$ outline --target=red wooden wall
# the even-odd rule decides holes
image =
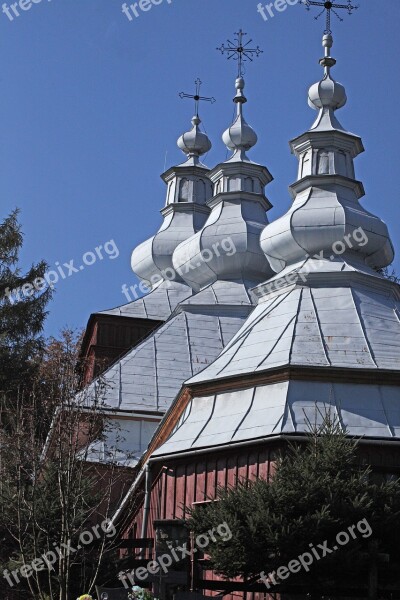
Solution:
[[[215,497],[218,486],[234,486],[241,480],[260,478],[267,479],[273,475],[274,465],[279,448],[278,441],[272,443],[239,448],[228,451],[199,455],[173,461],[160,466],[153,464],[151,470],[153,476],[149,517],[145,538],[155,538],[154,521],[159,520],[181,519],[188,515],[185,509],[195,502],[202,502]],[[400,472],[400,448],[388,445],[376,446],[359,446],[360,463],[371,465],[380,477]],[[122,537],[141,536],[142,524],[142,505],[139,501],[138,507]],[[265,600],[270,595],[262,593],[252,593],[240,591],[224,595],[224,600]],[[220,591],[224,590],[223,581],[211,571],[204,571],[203,578],[211,582],[221,582]],[[217,590],[210,591],[204,590],[205,595],[217,595]]]

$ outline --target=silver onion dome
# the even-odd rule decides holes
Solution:
[[[201,120],[199,116],[195,115],[192,119],[192,127],[191,131],[185,133],[180,136],[177,142],[178,147],[189,157],[198,157],[204,155],[211,149],[212,145],[210,140],[206,134],[200,131],[199,127]]]
[[[243,77],[236,78],[235,87],[237,91],[234,101],[237,105],[237,115],[235,120],[231,126],[225,131],[222,137],[224,143],[228,148],[236,153],[240,151],[246,151],[255,146],[258,140],[256,132],[249,126],[244,117],[242,106],[247,100],[243,92],[245,85]]]
[[[334,110],[341,108],[346,104],[347,100],[346,92],[344,86],[333,79],[330,74],[330,69],[336,64],[336,60],[330,56],[330,50],[333,45],[333,39],[331,33],[323,36],[322,44],[325,49],[325,57],[320,60],[320,64],[325,68],[324,78],[310,87],[308,94],[308,102],[310,107],[319,110],[325,108],[330,108]]]

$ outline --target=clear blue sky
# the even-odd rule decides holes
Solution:
[[[73,261],[80,266],[82,254],[113,238],[121,254],[116,260],[105,259],[59,283],[46,326],[46,334],[56,334],[62,326],[84,327],[90,313],[124,303],[120,286],[136,282],[129,265],[132,248],[155,232],[161,222],[159,211],[164,205],[165,189],[160,177],[167,153],[167,167],[182,161],[183,156],[176,146],[176,138],[189,127],[193,104],[179,99],[178,91],[192,91],[194,78],[199,77],[204,81],[203,94],[216,96],[217,104],[202,106],[201,116],[214,145],[205,162],[211,167],[227,155],[220,136],[232,120],[235,68],[214,50],[241,26],[265,51],[246,73],[247,118],[260,137],[250,157],[268,166],[276,180],[266,189],[274,208],[269,213],[272,220],[285,212],[290,203],[287,187],[296,177],[296,160],[290,154],[288,141],[309,127],[316,114],[306,104],[307,87],[320,78],[322,20],[317,22],[301,5],[292,6],[265,22],[257,12],[257,0],[172,0],[171,5],[165,0],[130,21],[121,12],[122,0],[43,0],[11,21],[0,12],[0,56],[2,66],[0,88],[0,164],[1,218],[17,206],[21,208],[25,242],[21,260],[24,266],[43,258],[51,265]],[[358,0],[360,9],[341,23],[334,19],[336,78],[346,86],[349,101],[340,112],[341,123],[362,137],[367,151],[356,160],[357,176],[363,181],[367,192],[362,204],[388,222],[395,245],[400,254],[400,208],[397,178],[399,171],[399,105],[400,0]]]

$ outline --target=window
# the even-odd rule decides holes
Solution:
[[[253,192],[254,190],[253,180],[251,177],[247,177],[244,181],[244,190],[248,192]]]
[[[195,201],[201,203],[205,203],[206,199],[206,186],[205,182],[199,179],[196,184],[196,194]]]
[[[180,181],[179,186],[179,191],[178,202],[183,202],[188,201],[189,197],[189,180],[185,178]]]
[[[318,174],[328,174],[330,173],[329,162],[329,154],[323,151],[319,153],[318,168]]]

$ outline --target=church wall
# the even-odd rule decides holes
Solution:
[[[163,519],[183,519],[187,517],[186,507],[215,498],[218,486],[236,486],[238,481],[253,480],[258,477],[267,478],[271,476],[276,455],[277,444],[257,447],[239,448],[235,451],[216,453],[197,457],[187,462],[178,461],[165,464],[162,468],[152,465],[152,472],[153,476],[150,509],[150,516],[145,537],[153,538],[155,534],[152,521]],[[143,500],[127,529],[133,529],[134,523],[139,538],[142,527],[142,516]]]
[[[274,443],[239,448],[235,451],[216,452],[191,458],[186,461],[172,461],[160,467],[153,463],[151,470],[153,474],[150,508],[150,516],[145,537],[154,538],[153,521],[163,519],[183,519],[187,517],[187,507],[215,498],[217,487],[236,486],[238,481],[253,480],[257,478],[269,478],[273,474],[274,464],[279,446]],[[376,476],[389,476],[400,473],[400,448],[387,446],[365,446],[359,447],[360,462],[366,465],[372,465]],[[134,523],[139,538],[141,533],[143,500],[138,506],[127,529],[132,529]]]
[[[155,539],[154,521],[183,519],[188,516],[187,507],[215,498],[218,486],[236,486],[238,481],[253,480],[257,478],[269,479],[273,475],[279,444],[275,442],[267,443],[240,448],[206,454],[168,462],[161,466],[154,462],[151,468],[152,480],[151,501],[147,529],[144,537]],[[384,478],[400,474],[400,447],[387,445],[362,445],[359,449],[360,464],[373,466],[373,478]],[[136,510],[123,534],[124,538],[141,537],[143,518],[143,509],[144,489],[142,488]],[[200,567],[199,577],[207,582],[211,589],[203,589],[204,594],[213,596],[226,589],[221,578],[211,571]],[[238,581],[238,590],[224,595],[225,600],[266,600],[270,597],[262,592],[247,592],[243,590],[243,582]]]

